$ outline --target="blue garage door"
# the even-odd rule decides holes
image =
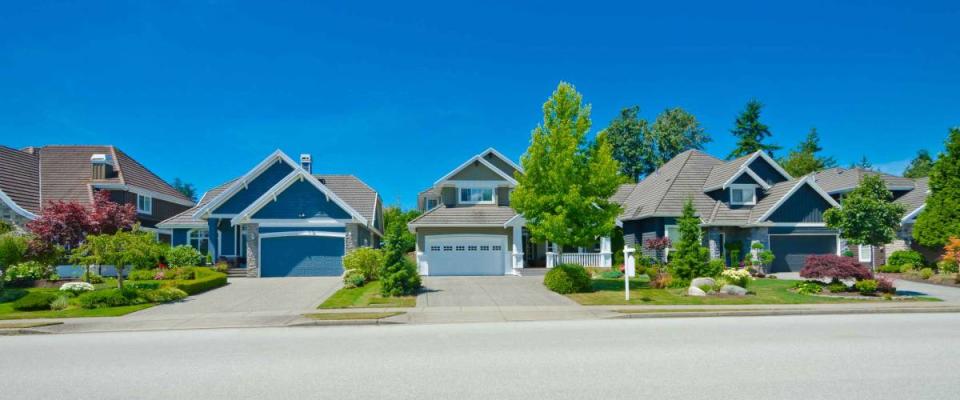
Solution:
[[[321,276],[340,276],[343,272],[342,258],[344,254],[344,239],[339,237],[305,236],[284,236],[282,237],[261,238],[261,277]]]

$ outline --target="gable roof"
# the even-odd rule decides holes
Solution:
[[[751,221],[756,223],[765,221],[788,199],[803,186],[806,185],[813,189],[833,207],[841,206],[821,188],[815,182],[812,176],[808,176],[794,180],[782,182],[767,192],[767,196],[756,205],[751,212]]]
[[[300,165],[293,160],[278,148],[259,163],[253,168],[240,177],[236,179],[225,189],[219,193],[203,206],[196,208],[193,216],[196,218],[202,218],[224,203],[230,198],[237,193],[276,162],[284,162],[291,166],[294,170],[301,169]]]
[[[836,194],[850,191],[856,188],[865,176],[872,175],[878,175],[890,191],[908,191],[913,190],[916,186],[914,180],[890,174],[858,168],[847,169],[837,167],[815,173],[815,178],[818,185],[830,194]]]
[[[441,227],[445,226],[456,227],[503,227],[518,215],[511,207],[488,205],[460,206],[451,208],[441,205],[426,212],[408,223],[408,228],[412,231],[419,227]]]
[[[93,190],[97,188],[128,191],[152,196],[158,199],[182,205],[193,206],[194,202],[134,159],[114,146],[106,145],[50,145],[41,147],[31,147],[21,150],[0,146],[0,199],[7,198],[18,207],[33,214],[39,213],[44,203],[51,201],[70,201],[86,204],[92,204]],[[108,179],[91,179],[91,155],[102,154],[110,157],[116,176]]]
[[[207,227],[207,222],[201,219],[194,217],[196,210],[204,205],[223,191],[237,179],[232,179],[215,187],[204,193],[198,202],[197,205],[159,223],[155,226],[162,229],[183,228],[202,228]]]
[[[345,175],[315,174],[322,184],[331,190],[341,199],[372,224],[376,219],[377,204],[380,200],[379,195],[375,190],[353,175]]]
[[[485,158],[489,153],[496,156],[522,173],[523,169],[492,148],[489,148],[483,152],[472,157],[462,164],[439,179],[433,185],[438,185],[454,176],[474,163],[478,163],[485,166],[511,184],[516,185],[517,181],[505,171],[489,162]]]
[[[731,207],[728,203],[714,199],[704,189],[709,179],[715,182],[725,182],[749,170],[748,165],[757,158],[765,156],[761,153],[726,162],[697,150],[688,150],[670,160],[637,184],[621,186],[611,200],[620,203],[624,210],[619,219],[623,221],[641,219],[651,217],[677,217],[681,215],[683,207],[687,199],[691,199],[698,215],[705,224],[746,226],[762,222],[764,217],[771,209],[775,210],[787,198],[793,194],[798,186],[806,183],[819,190],[814,182],[806,178],[792,179],[767,187],[762,197],[754,207]],[[833,199],[827,200],[834,204]]]
[[[770,185],[757,175],[749,166],[754,160],[766,154],[761,151],[732,160],[712,168],[704,184],[703,192],[707,192],[715,190],[725,189],[735,182],[738,178],[744,174],[749,176],[758,184],[765,189],[769,189]],[[778,165],[773,163],[769,164],[775,168],[778,172],[782,171]],[[784,170],[782,173],[786,179],[790,179],[790,176]]]
[[[930,193],[929,185],[929,179],[925,177],[925,178],[914,179],[915,188],[911,191],[896,199],[894,202],[904,205],[906,212],[903,221],[907,221],[914,217],[924,208],[926,200]]]
[[[258,211],[275,199],[277,196],[299,180],[304,180],[311,184],[341,208],[355,219],[365,225],[370,225],[367,219],[330,189],[319,181],[317,177],[307,172],[302,168],[298,166],[296,168],[253,202],[231,219],[231,223],[235,225],[246,222]]]

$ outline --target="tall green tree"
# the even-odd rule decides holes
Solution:
[[[812,128],[805,139],[794,149],[789,152],[788,156],[780,161],[781,166],[789,173],[793,176],[798,177],[826,169],[835,167],[837,164],[835,158],[824,156],[817,156],[823,149],[820,145],[820,139],[816,128]]]
[[[611,146],[601,134],[593,145],[587,141],[587,134],[591,126],[590,105],[582,106],[582,97],[570,83],[562,82],[543,106],[543,122],[533,130],[530,147],[520,160],[526,174],[518,176],[518,184],[511,197],[512,206],[526,218],[532,238],[537,242],[549,241],[562,245],[590,245],[599,237],[611,233],[621,209],[619,205],[608,200],[624,180],[618,173],[619,165],[613,157]]]
[[[689,281],[700,276],[707,268],[710,256],[708,248],[702,246],[702,230],[700,226],[700,219],[697,215],[691,198],[684,203],[682,214],[678,221],[679,240],[673,243],[675,249],[669,253],[669,264],[675,277],[684,281]]]
[[[653,156],[653,167],[644,171],[647,175],[681,153],[693,149],[702,150],[705,144],[712,140],[694,116],[681,108],[675,107],[664,111],[658,115],[651,129],[651,137],[655,150]]]
[[[165,247],[157,242],[153,233],[142,231],[137,228],[131,231],[119,231],[113,234],[88,235],[85,240],[71,255],[71,262],[88,266],[89,273],[89,265],[112,265],[116,268],[118,288],[122,289],[124,271],[129,265],[138,268],[149,268],[156,265],[164,253]]]
[[[909,178],[921,178],[928,177],[934,165],[934,161],[929,152],[925,148],[918,151],[916,156],[907,167],[902,176]]]
[[[384,209],[384,226],[385,231],[394,231],[398,232],[398,244],[404,254],[415,250],[416,236],[407,229],[407,224],[421,214],[418,210],[410,210],[404,211],[398,206],[391,206]],[[400,225],[401,229],[397,230],[391,229],[396,225]]]
[[[873,166],[872,162],[868,159],[866,155],[863,155],[859,161],[850,164],[850,169],[854,169],[857,168],[867,170],[872,170]]]
[[[879,175],[873,174],[866,176],[856,188],[843,197],[840,208],[832,208],[826,211],[823,218],[828,227],[838,230],[842,238],[853,244],[862,245],[881,246],[890,242],[894,239],[901,220],[905,212],[903,205],[893,202],[893,195],[888,189]]]
[[[945,245],[950,237],[960,237],[960,127],[955,127],[950,130],[945,151],[940,153],[930,172],[929,181],[929,186],[931,193],[926,200],[926,205],[918,217],[913,230],[913,236],[921,245],[931,247],[941,247]]]
[[[179,178],[175,178],[171,186],[186,197],[192,200],[192,201],[196,201],[196,189],[193,184],[183,181]]]
[[[624,176],[635,182],[644,174],[655,168],[652,161],[653,147],[648,144],[649,129],[647,121],[639,117],[639,106],[634,106],[622,109],[619,115],[611,121],[610,125],[599,133],[611,146],[613,158],[618,161],[620,168],[620,173]]]
[[[729,154],[728,159],[733,159],[754,153],[754,152],[762,150],[771,154],[775,151],[781,148],[776,145],[764,143],[764,140],[770,137],[771,133],[768,126],[760,122],[760,115],[763,105],[757,100],[753,99],[748,102],[743,110],[736,119],[734,129],[730,132],[738,138],[736,148]]]

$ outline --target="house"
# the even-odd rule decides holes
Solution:
[[[533,242],[524,226],[526,220],[511,207],[510,195],[517,182],[515,177],[524,172],[521,167],[494,149],[490,148],[470,158],[439,179],[429,188],[419,193],[417,203],[423,214],[409,223],[407,228],[416,235],[416,256],[419,273],[423,275],[519,275],[524,267],[541,267],[575,260],[586,265],[611,266],[610,238],[599,238],[596,246],[589,249],[571,249],[562,255],[556,254],[548,244]]]
[[[655,251],[644,248],[644,241],[655,237],[678,238],[677,221],[687,200],[691,198],[704,231],[703,245],[710,248],[711,257],[724,259],[735,265],[751,251],[752,242],[760,242],[777,256],[769,272],[800,271],[808,254],[839,254],[843,246],[837,232],[826,227],[821,216],[828,209],[840,205],[816,183],[812,176],[793,178],[773,159],[761,151],[730,161],[724,161],[697,150],[690,150],[680,154],[638,183],[621,186],[613,199],[625,209],[619,218],[623,228],[625,245],[653,258]],[[739,260],[730,260],[732,250],[737,250]]]
[[[912,179],[860,168],[834,168],[818,172],[815,176],[817,183],[839,203],[844,195],[856,188],[866,175],[878,175],[893,195],[894,201],[904,206],[906,211],[894,241],[882,247],[875,248],[871,246],[851,246],[850,250],[861,263],[871,264],[876,259],[878,265],[883,264],[892,253],[898,250],[913,249],[922,253],[931,261],[939,258],[938,250],[927,249],[914,242],[912,237],[913,229],[917,217],[924,207],[929,191],[927,178]]]
[[[382,200],[376,191],[352,175],[325,175],[312,173],[312,156],[302,154],[298,163],[278,149],[242,176],[224,183],[206,192],[196,206],[162,222],[159,227],[173,231],[172,245],[189,245],[209,255],[215,260],[224,260],[239,268],[244,268],[247,277],[316,276],[339,276],[344,272],[342,257],[355,247],[380,247],[383,228]]]
[[[30,147],[21,150],[0,146],[0,219],[21,227],[28,221],[37,218],[43,205],[53,201],[70,201],[91,205],[96,191],[109,191],[112,201],[136,205],[137,219],[144,230],[156,232],[161,241],[170,242],[172,232],[157,228],[156,224],[193,206],[194,202],[182,194],[141,164],[115,146],[61,145]]]

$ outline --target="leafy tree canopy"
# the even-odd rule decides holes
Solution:
[[[738,139],[736,147],[727,158],[733,159],[748,155],[761,150],[771,154],[776,150],[780,150],[779,146],[762,142],[771,136],[771,133],[768,126],[760,122],[760,115],[763,104],[756,100],[750,100],[736,119],[734,129],[730,132]]]
[[[842,207],[829,209],[824,214],[824,220],[829,227],[840,231],[841,236],[853,244],[878,246],[888,243],[893,240],[905,211],[901,204],[892,202],[893,196],[878,174],[866,175],[859,186],[842,198]]]
[[[178,176],[173,182],[172,185],[175,189],[186,197],[192,200],[192,201],[196,201],[196,189],[193,184],[182,181]]]
[[[918,151],[917,155],[910,163],[904,171],[903,176],[909,178],[921,178],[929,176],[930,173],[933,167],[934,161],[930,154],[927,150],[923,149]]]
[[[645,173],[650,173],[681,153],[691,149],[703,150],[705,144],[712,140],[694,116],[681,108],[676,108],[668,109],[658,115],[652,127],[652,137],[655,147],[654,160],[655,168],[646,170]]]
[[[611,146],[601,134],[595,143],[589,144],[586,136],[591,126],[589,105],[582,106],[582,97],[571,84],[562,82],[543,106],[543,123],[533,129],[531,143],[521,162],[526,174],[518,176],[518,184],[511,197],[513,207],[524,216],[533,239],[538,242],[546,240],[563,245],[589,245],[599,237],[610,233],[621,210],[620,205],[608,201],[624,180],[618,173],[620,167],[612,154]]]
[[[649,129],[647,121],[639,117],[639,106],[634,106],[622,109],[619,115],[611,121],[610,125],[600,133],[611,146],[613,158],[619,162],[621,174],[633,181],[637,181],[641,175],[645,174],[649,171],[656,168],[653,164],[653,147],[648,145]]]
[[[780,161],[781,166],[790,174],[795,177],[804,176],[808,174],[826,169],[835,167],[837,164],[833,157],[817,156],[823,149],[820,145],[820,139],[816,128],[811,128],[806,138],[794,149],[789,152],[788,156]]]
[[[418,210],[412,210],[404,211],[398,206],[392,206],[384,209],[384,220],[385,230],[389,232],[396,232],[399,247],[404,254],[415,250],[416,240],[416,236],[407,229],[407,224],[421,214]],[[398,224],[401,229],[392,229]]]
[[[950,237],[960,237],[960,127],[951,128],[945,151],[939,154],[930,172],[929,179],[929,186],[931,193],[926,200],[926,205],[918,217],[913,232],[914,237],[921,245],[933,247],[942,247],[947,243]]]

